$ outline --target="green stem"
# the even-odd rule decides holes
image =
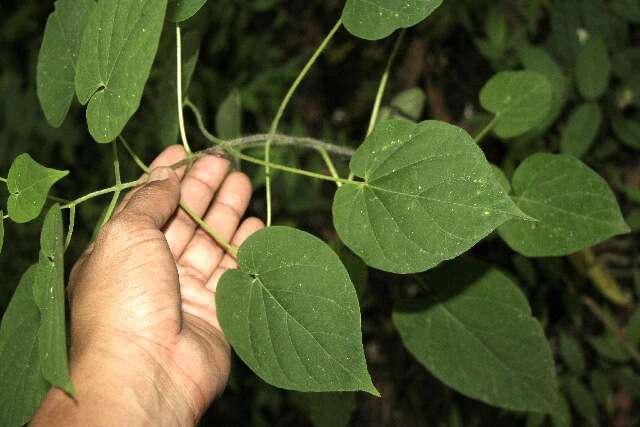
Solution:
[[[138,186],[145,183],[145,179],[141,179],[134,181],[124,183],[118,186],[116,185],[89,193],[70,202],[65,205],[61,206],[61,209],[69,209],[76,206],[89,200],[103,195],[110,194],[116,191],[121,191]]]
[[[190,109],[194,115],[196,119],[197,125],[200,131],[205,137],[208,140],[216,144],[221,144],[225,142],[224,140],[219,138],[215,136],[207,130],[203,120],[202,115],[197,107],[191,102],[189,98],[185,98],[184,106]]]
[[[237,257],[238,248],[232,245],[228,242],[215,230],[208,224],[196,213],[188,206],[182,202],[180,202],[180,207],[202,228],[216,241],[216,243],[222,247],[234,257]]]
[[[150,173],[150,170],[140,158],[132,149],[129,145],[127,141],[122,136],[118,136],[121,142],[130,156],[131,156],[136,165],[146,173]]]
[[[335,166],[333,162],[326,149],[322,148],[319,148],[318,151],[323,159],[329,171],[334,178],[340,178]],[[337,181],[336,182],[337,187],[341,187],[342,183]]]
[[[301,169],[286,166],[265,161],[245,154],[233,149],[230,149],[236,156],[243,160],[266,167],[269,167],[274,169],[318,179],[339,183],[357,185],[363,185],[364,183],[327,175],[317,173]]]
[[[188,143],[186,133],[184,122],[182,87],[182,67],[181,44],[181,33],[180,26],[176,24],[176,80],[178,111],[178,117],[181,140],[188,157],[190,158],[192,154],[191,149]]]
[[[235,257],[237,256],[237,248],[233,246],[228,242],[199,216],[187,205],[181,201],[179,206],[197,223],[222,247]],[[140,160],[139,167],[148,174],[151,169]],[[134,159],[139,157],[129,148],[129,153]]]
[[[280,121],[289,102],[298,87],[320,55],[325,49],[342,24],[342,20],[340,18],[306,64],[293,83],[282,101],[271,125],[269,133],[271,135],[276,134]],[[265,165],[265,180],[266,188],[267,218],[266,225],[270,227],[272,219],[271,187],[270,172],[270,154],[271,138],[266,142],[264,151]]]
[[[104,226],[108,222],[112,215],[114,211],[120,196],[121,191],[118,187],[122,184],[121,180],[120,171],[119,160],[118,156],[117,143],[114,141],[112,145],[113,147],[113,155],[114,159],[113,161],[114,167],[115,183],[118,188],[114,193],[111,200],[106,212],[101,223],[100,227]]]
[[[67,234],[65,242],[65,251],[69,247],[72,237],[74,231],[75,219],[76,210],[75,206],[72,206],[69,210],[69,225]]]
[[[481,140],[492,130],[496,123],[498,119],[497,115],[493,117],[493,118],[478,134],[474,139],[476,143],[480,143]]]
[[[2,182],[7,183],[7,179],[3,177],[0,177],[0,182]]]
[[[385,90],[388,82],[391,68],[392,67],[398,52],[400,46],[406,33],[406,29],[402,29],[395,43],[386,65],[379,85],[374,104],[367,131],[367,136],[371,134],[376,124]]]

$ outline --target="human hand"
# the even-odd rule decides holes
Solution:
[[[239,224],[251,197],[250,181],[244,174],[230,171],[228,160],[210,156],[198,160],[184,177],[184,168],[176,174],[168,168],[158,168],[175,163],[186,156],[180,146],[174,146],[165,150],[151,165],[150,182],[127,195],[114,215],[73,268],[69,288],[71,312],[71,343],[70,366],[77,393],[75,402],[58,389],[51,390],[32,424],[61,425],[132,425],[193,425],[226,385],[230,367],[230,351],[219,325],[215,308],[215,292],[218,280],[226,269],[236,267],[235,260],[214,242],[178,205],[180,199],[235,246],[239,246],[250,234],[263,226],[261,220],[250,218]]]

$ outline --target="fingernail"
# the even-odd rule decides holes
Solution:
[[[174,172],[169,168],[165,167],[159,167],[161,168],[156,168],[151,171],[148,182],[152,182],[165,180],[171,177],[171,176]]]

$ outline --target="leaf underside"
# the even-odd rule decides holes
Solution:
[[[445,264],[423,276],[428,290],[427,297],[403,302],[394,307],[393,320],[407,349],[434,375],[449,386],[466,395],[493,405],[513,410],[548,412],[554,407],[557,391],[553,356],[540,324],[532,315],[526,298],[519,289],[507,276],[485,264],[469,259],[459,259]]]

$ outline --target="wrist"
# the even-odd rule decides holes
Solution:
[[[153,357],[143,355],[136,351],[127,354],[120,350],[117,356],[97,351],[87,351],[71,360],[71,376],[76,389],[76,395],[74,399],[58,388],[52,388],[46,396],[40,409],[34,418],[32,425],[54,426],[117,425],[187,426],[195,424],[199,415],[171,382],[163,366],[156,362]]]

